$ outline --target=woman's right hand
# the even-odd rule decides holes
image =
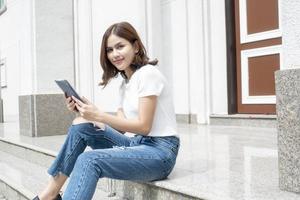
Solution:
[[[71,97],[67,97],[65,101],[67,106],[67,109],[70,111],[77,112],[77,110],[75,106],[75,102]]]

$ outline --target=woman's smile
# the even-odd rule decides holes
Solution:
[[[117,59],[113,61],[113,64],[116,65],[121,65],[124,59],[125,58],[120,58],[122,59]]]

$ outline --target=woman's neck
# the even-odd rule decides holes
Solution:
[[[129,80],[135,71],[133,70],[129,67],[128,69],[124,70],[127,78]]]

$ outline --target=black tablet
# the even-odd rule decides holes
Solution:
[[[75,97],[81,101],[83,102],[79,95],[78,94],[70,84],[67,80],[55,80],[55,81],[57,84],[62,90],[66,95],[68,97],[74,96]]]

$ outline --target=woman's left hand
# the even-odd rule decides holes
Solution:
[[[87,99],[84,97],[82,97],[83,102],[76,98],[77,97],[72,96],[72,98],[76,103],[75,105],[79,112],[82,117],[87,120],[92,121],[99,121],[100,116],[103,112],[99,109],[92,103]]]

